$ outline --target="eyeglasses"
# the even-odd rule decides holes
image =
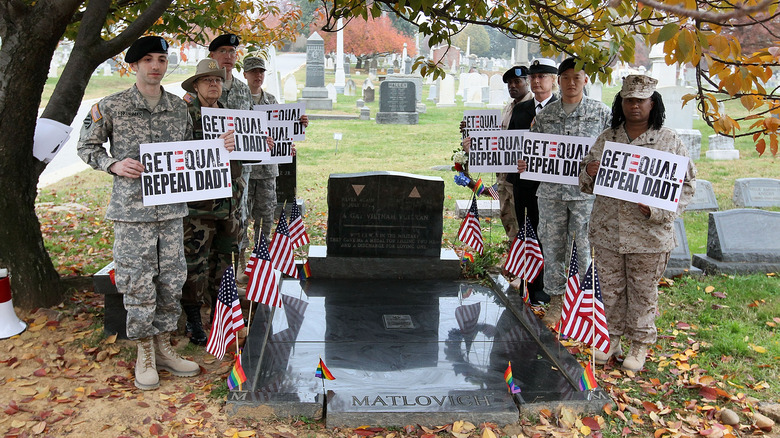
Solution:
[[[222,80],[224,79],[216,77],[218,78],[200,78],[199,81],[205,82],[211,84],[220,84],[224,81]]]
[[[216,50],[216,52],[222,55],[235,56],[237,55],[237,51],[234,49],[220,49]]]

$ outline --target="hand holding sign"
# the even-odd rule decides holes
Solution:
[[[139,178],[144,170],[144,167],[141,162],[131,158],[126,158],[122,160],[114,163],[109,167],[109,171],[114,174],[118,176],[132,178]]]
[[[224,140],[224,145],[228,152],[233,152],[235,148],[235,132],[232,130],[229,131],[219,136],[219,138]]]
[[[587,164],[586,168],[586,172],[589,176],[594,177],[595,177],[598,171],[600,165],[600,161],[596,160],[597,161],[592,161]]]

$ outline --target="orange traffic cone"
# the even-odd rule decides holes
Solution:
[[[7,269],[0,269],[0,339],[6,339],[21,333],[27,328],[27,324],[18,319],[13,308],[10,281]]]

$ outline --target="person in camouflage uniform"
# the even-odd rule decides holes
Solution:
[[[136,83],[130,89],[108,96],[93,106],[83,125],[77,148],[78,156],[95,169],[105,171],[113,176],[113,190],[105,218],[114,221],[114,254],[116,287],[123,296],[127,317],[127,337],[136,341],[138,350],[135,371],[135,385],[144,391],[159,387],[158,369],[165,369],[178,376],[193,376],[200,373],[197,363],[182,358],[171,348],[170,335],[176,328],[181,312],[180,301],[182,285],[186,277],[183,243],[182,220],[187,211],[184,203],[153,206],[143,206],[141,176],[145,166],[140,162],[139,144],[143,143],[184,141],[192,138],[192,123],[184,103],[176,96],[163,90],[160,83],[167,68],[167,43],[162,37],[148,36],[139,39],[128,49],[125,60],[136,73]],[[110,140],[110,155],[102,144]]]
[[[590,260],[590,246],[588,238],[588,224],[593,203],[594,195],[581,193],[578,186],[546,182],[541,182],[537,190],[539,214],[539,235],[544,257],[544,290],[550,297],[550,304],[543,319],[544,323],[551,326],[555,324],[561,316],[562,302],[566,281],[566,266],[572,240],[576,238],[579,257],[579,272],[583,277]],[[582,69],[576,69],[576,59],[568,58],[559,65],[558,71],[561,99],[548,104],[536,116],[530,130],[534,132],[595,138],[610,125],[610,109],[601,102],[584,95],[584,88],[588,81],[588,77]],[[526,163],[520,159],[517,171],[524,172]]]
[[[239,203],[239,192],[243,186],[241,175],[241,163],[231,160],[231,181],[234,197],[188,202],[188,214],[184,220],[184,250],[187,263],[187,279],[183,286],[181,303],[187,318],[187,331],[190,335],[190,342],[205,347],[208,338],[203,328],[200,311],[207,290],[213,303],[224,272],[232,262],[232,255],[238,250],[237,246],[240,226]],[[219,68],[215,60],[209,58],[199,61],[195,74],[183,82],[181,87],[189,93],[184,98],[189,113],[194,125],[194,139],[198,140],[203,139],[201,107],[224,108],[218,100],[222,93],[222,83],[225,77],[225,68]]]
[[[279,174],[277,164],[258,164],[260,165],[247,166],[250,170],[249,182],[247,192],[247,210],[254,223],[254,234],[256,239],[259,234],[262,222],[262,232],[269,237],[273,224],[277,205],[276,180]],[[266,68],[264,59],[253,56],[247,56],[244,60],[244,76],[249,86],[254,104],[259,105],[270,105],[278,103],[276,97],[262,89],[264,81]],[[250,247],[247,233],[248,225],[242,237],[244,243],[243,247]],[[304,127],[308,126],[308,117],[304,114],[300,119]],[[242,280],[247,281],[244,274]]]
[[[674,220],[681,214],[692,199],[695,189],[695,167],[690,160],[675,212],[603,196],[596,196],[591,216],[589,235],[595,251],[595,263],[598,271],[610,337],[610,350],[606,353],[597,350],[595,360],[599,363],[605,363],[612,357],[622,355],[621,339],[624,335],[632,343],[623,363],[623,368],[636,372],[644,366],[648,346],[656,342],[656,327],[654,323],[658,306],[657,284],[665,269],[671,252],[677,244],[673,227]],[[611,126],[600,135],[580,165],[579,179],[581,191],[592,194],[604,146],[606,141],[635,145],[688,157],[687,148],[672,129],[663,127],[665,111],[660,94],[655,89],[658,80],[642,75],[630,75],[624,79],[621,91],[615,98]]]

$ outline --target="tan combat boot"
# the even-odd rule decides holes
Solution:
[[[554,326],[559,320],[561,316],[563,295],[550,295],[550,303],[548,307],[542,320],[543,323],[548,326]]]
[[[187,360],[181,357],[172,347],[170,341],[170,333],[162,333],[154,337],[154,347],[156,359],[156,365],[157,369],[167,370],[173,375],[181,377],[189,377],[197,375],[201,372],[198,364],[193,361]]]
[[[152,337],[137,340],[137,359],[135,367],[135,386],[143,390],[151,390],[159,387],[159,377],[157,372],[153,342]]]
[[[636,341],[632,341],[629,351],[623,362],[622,369],[629,371],[638,372],[643,368],[646,360],[648,345]]]
[[[610,348],[608,353],[604,353],[600,350],[596,350],[594,358],[596,364],[602,365],[607,363],[611,357],[616,356],[622,355],[621,338],[620,336],[610,336]]]
[[[243,285],[247,284],[249,280],[248,276],[245,272],[246,267],[246,263],[244,251],[243,250],[239,252],[239,258],[238,269],[236,277],[236,282]]]

